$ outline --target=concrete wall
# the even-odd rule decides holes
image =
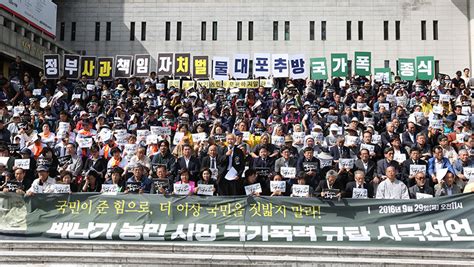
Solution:
[[[396,60],[400,57],[414,57],[418,55],[434,55],[439,62],[440,72],[452,75],[456,70],[471,66],[471,38],[468,0],[314,0],[293,1],[271,0],[246,0],[234,1],[212,0],[197,1],[185,0],[143,0],[75,1],[57,0],[58,8],[58,36],[61,22],[66,22],[65,40],[63,44],[75,50],[85,50],[88,55],[112,56],[119,54],[129,54],[150,53],[155,60],[158,52],[190,52],[195,55],[200,54],[232,57],[233,53],[251,53],[259,52],[282,53],[304,53],[307,57],[320,56],[328,57],[335,52],[347,52],[351,60],[354,51],[373,51],[373,67],[384,67],[384,60],[389,60],[391,69],[396,71]],[[320,29],[321,21],[327,21],[327,40],[322,42]],[[112,22],[111,41],[105,41],[105,29],[107,20]],[[146,41],[140,41],[141,21],[146,21],[147,25]],[[165,21],[171,21],[171,41],[165,41]],[[182,41],[176,41],[176,21],[182,21]],[[207,41],[201,41],[201,21],[207,21]],[[212,21],[218,21],[218,41],[212,41]],[[248,41],[248,21],[254,21],[254,41]],[[273,21],[279,21],[279,41],[273,41]],[[284,21],[290,21],[290,41],[284,41]],[[315,41],[309,41],[309,21],[315,21]],[[352,41],[346,41],[346,21],[352,21]],[[433,40],[433,20],[439,21],[439,40]],[[395,24],[396,20],[401,21],[401,40],[395,40]],[[70,41],[71,22],[77,22],[76,41]],[[362,41],[358,40],[358,21],[364,21],[364,37]],[[237,41],[237,21],[243,21],[242,41]],[[95,31],[95,22],[101,22],[100,41],[94,41]],[[384,40],[383,24],[385,20],[389,21],[389,41]],[[426,40],[421,40],[421,20],[426,20]],[[135,41],[129,41],[131,21],[135,21]]]

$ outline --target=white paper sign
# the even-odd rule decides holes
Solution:
[[[390,109],[390,104],[388,103],[381,103],[380,102],[379,107],[384,107],[385,109],[385,111],[389,111]]]
[[[347,135],[346,137],[345,135],[345,146],[348,146],[357,145],[359,141],[359,138],[356,136],[351,136]]]
[[[368,193],[367,189],[363,188],[353,188],[352,198],[359,199],[367,199],[368,197]]]
[[[416,175],[418,173],[426,173],[426,166],[424,165],[410,165],[409,175],[412,176]]]
[[[180,140],[184,137],[184,133],[182,132],[176,132],[173,139],[173,144],[176,145],[178,144]]]
[[[462,123],[469,120],[469,116],[465,115],[457,115],[457,122],[458,120],[461,124]]]
[[[305,132],[295,132],[292,134],[293,140],[294,138],[294,143],[302,144],[304,142]]]
[[[292,187],[292,194],[293,196],[302,197],[307,197],[309,194],[309,185],[302,185],[294,184]]]
[[[366,149],[370,152],[368,153],[374,153],[375,151],[375,147],[374,145],[366,144],[364,144],[364,143],[360,145],[360,150],[365,149]]]
[[[436,178],[440,181],[443,180],[448,171],[448,168],[444,168],[437,170],[436,174]]]
[[[135,154],[137,147],[137,145],[135,144],[125,144],[124,148],[124,152],[126,155],[131,157],[132,156]]]
[[[151,126],[150,129],[151,133],[158,136],[164,135],[166,136],[170,136],[171,134],[171,128],[167,127],[155,126]]]
[[[227,173],[225,176],[226,181],[227,180],[230,180],[231,181],[236,179],[234,178],[238,176],[238,173],[234,167],[231,167],[231,168]]]
[[[320,132],[311,132],[311,136],[313,137],[315,141],[323,142],[324,138],[324,134]]]
[[[148,145],[157,144],[158,142],[158,136],[153,134],[151,135],[146,136],[146,144]]]
[[[36,185],[32,185],[31,189],[33,193],[43,193],[44,189],[44,187],[37,184]]]
[[[372,136],[372,144],[381,144],[381,135],[375,134]]]
[[[87,84],[86,86],[86,90],[91,91],[95,89],[95,85],[91,84]]]
[[[200,195],[205,195],[212,196],[214,193],[214,185],[210,184],[199,184],[198,187],[197,194]]]
[[[242,132],[243,134],[243,139],[241,140],[245,141],[249,141],[250,139],[250,132],[248,131]]]
[[[449,102],[451,100],[451,96],[447,94],[439,94],[439,101],[442,102]]]
[[[339,168],[342,169],[342,168],[351,169],[354,167],[355,159],[349,158],[340,158],[339,161]]]
[[[284,143],[284,137],[282,136],[272,136],[272,144],[276,145],[274,146],[279,146],[279,147],[283,145],[284,145],[285,141]]]
[[[207,139],[206,134],[207,133],[204,132],[200,133],[192,134],[193,143],[194,142],[199,142],[206,141]]]
[[[30,164],[30,159],[15,159],[14,163],[14,167],[23,169],[24,170],[29,170]]]
[[[400,163],[404,162],[406,159],[406,154],[400,153],[395,153],[394,156],[394,160]]]
[[[471,107],[469,106],[462,106],[462,110],[461,113],[467,115],[471,114]]]
[[[140,129],[142,130],[137,130],[137,142],[144,141],[146,141],[147,136],[151,133],[150,132],[149,130]]]
[[[322,168],[332,166],[333,160],[331,159],[319,159],[320,161],[320,168]]]
[[[255,193],[262,193],[262,189],[260,183],[256,183],[254,184],[245,186],[245,191],[247,196],[252,195]]]
[[[0,165],[2,165],[7,166],[7,165],[9,158],[10,157],[0,157]]]
[[[91,148],[91,147],[93,143],[93,139],[91,138],[76,138],[76,142],[78,143],[79,148]]]
[[[432,127],[434,129],[443,129],[443,120],[430,120],[430,127]]]
[[[459,143],[464,143],[464,139],[465,135],[464,133],[458,133],[460,134],[456,134],[456,141]]]
[[[270,181],[270,191],[273,192],[279,191],[283,193],[286,191],[286,182],[284,181]]]
[[[292,179],[296,177],[296,168],[294,167],[281,167],[280,170],[281,175],[285,178],[289,178]]]
[[[470,167],[467,167],[463,168],[463,173],[466,178],[469,179],[469,182],[473,182],[474,180],[474,168]]]
[[[35,96],[41,96],[42,94],[42,89],[33,89],[32,95],[33,94]]]
[[[429,198],[433,198],[433,196],[429,194],[421,193],[417,192],[416,195],[416,199],[422,199]]]
[[[441,106],[436,105],[438,106],[433,106],[432,111],[434,112],[432,113],[438,114],[442,114],[443,112],[443,107]]]
[[[174,193],[177,195],[188,195],[190,191],[190,188],[189,184],[174,183]]]
[[[53,187],[53,193],[71,193],[70,186],[69,184],[54,184]]]
[[[117,193],[119,190],[119,188],[117,184],[103,184],[102,187],[102,192],[105,193]]]

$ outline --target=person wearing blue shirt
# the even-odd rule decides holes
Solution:
[[[431,180],[433,184],[437,184],[438,182],[438,178],[437,180],[436,173],[441,169],[446,169],[453,174],[455,174],[456,173],[448,158],[444,157],[443,156],[443,150],[441,146],[435,146],[433,150],[433,157],[428,160],[428,174],[431,178]]]

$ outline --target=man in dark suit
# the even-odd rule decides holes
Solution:
[[[367,198],[373,198],[374,194],[374,191],[372,185],[364,181],[366,181],[367,180],[363,171],[361,170],[357,170],[354,175],[354,177],[355,181],[354,181],[347,183],[344,193],[344,197],[349,198],[353,198],[353,192],[354,188],[366,189],[367,191]]]
[[[360,159],[356,160],[354,166],[356,171],[362,171],[364,174],[366,183],[367,182],[371,182],[375,175],[376,169],[376,163],[372,160],[370,158],[370,154],[368,150],[366,149],[361,149],[359,153],[359,155]]]
[[[244,170],[245,164],[244,154],[239,148],[235,146],[236,139],[234,134],[227,134],[226,138],[227,146],[227,150],[224,155],[222,163],[225,170],[222,176],[218,178],[218,186],[220,195],[241,195],[245,193],[242,191],[243,187],[242,174]],[[235,169],[236,175],[229,175],[230,171],[234,172]]]
[[[335,170],[331,170],[326,173],[326,179],[320,181],[315,191],[315,196],[327,199],[333,199],[334,195],[339,199],[342,195],[344,188],[342,184],[340,182],[338,178],[338,174]],[[334,193],[329,193],[332,192]]]
[[[386,147],[390,142],[390,141],[394,136],[398,136],[399,135],[395,132],[395,128],[392,122],[388,122],[386,125],[386,131],[381,134],[382,147]]]
[[[350,158],[351,156],[350,150],[348,147],[344,146],[345,139],[344,136],[340,135],[341,136],[337,136],[336,143],[336,145],[330,148],[330,153],[333,158],[334,162],[338,162],[339,158]]]
[[[219,156],[218,153],[218,149],[217,145],[214,144],[209,146],[207,155],[201,158],[201,168],[208,168],[211,170],[212,174],[211,178],[215,180],[220,176],[223,175],[223,174],[226,169],[222,164],[225,160],[223,155]]]
[[[401,137],[402,141],[402,146],[406,148],[410,148],[414,146],[416,142],[416,125],[412,122],[408,122],[406,131],[402,133]]]
[[[434,190],[430,186],[426,184],[426,180],[425,173],[417,173],[415,176],[416,184],[413,186],[409,187],[408,192],[409,190],[409,195],[411,199],[417,199],[416,194],[419,193],[428,194],[433,196],[434,194]]]
[[[264,145],[259,148],[258,154],[259,156],[253,160],[252,165],[252,169],[256,170],[258,175],[259,180],[260,179],[267,180],[270,178],[270,174],[273,172],[274,168],[274,162],[269,156],[269,151],[268,146]]]
[[[425,167],[425,172],[423,173],[426,173],[426,168],[427,162],[423,160],[420,159],[421,155],[419,148],[415,147],[413,147],[410,152],[410,158],[406,160],[402,163],[401,169],[402,175],[401,173],[401,178],[400,180],[404,182],[409,187],[415,185],[415,175],[410,175],[410,166],[413,165],[424,165]]]
[[[179,181],[180,179],[179,175],[179,171],[183,169],[187,169],[189,171],[190,175],[190,180],[197,182],[199,180],[200,164],[200,163],[198,158],[192,155],[192,150],[190,145],[185,144],[183,147],[183,156],[177,159],[177,161],[175,165],[174,175],[175,177],[175,181]]]
[[[377,164],[376,177],[372,180],[374,184],[379,184],[385,177],[386,179],[386,171],[388,167],[392,166],[397,170],[401,169],[399,167],[399,163],[393,160],[394,156],[394,152],[393,148],[389,147],[385,149],[384,154],[384,158],[378,161]]]

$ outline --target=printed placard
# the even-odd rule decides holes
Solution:
[[[207,141],[207,137],[205,132],[200,133],[192,134],[192,138],[193,142],[198,142]]]
[[[462,106],[462,110],[461,113],[467,115],[471,114],[471,107],[469,106]]]
[[[157,126],[151,126],[150,129],[151,133],[158,136],[170,136],[171,134],[171,128],[167,127]]]
[[[323,142],[324,140],[324,134],[321,132],[311,132],[311,136],[315,139],[315,141]]]
[[[146,136],[146,143],[147,145],[158,144],[158,136],[153,134],[151,135]]]
[[[317,171],[318,167],[318,163],[316,162],[303,162],[303,169],[305,172],[316,171]]]
[[[292,134],[293,140],[294,138],[294,143],[301,144],[304,142],[305,134],[305,132],[295,132]]]
[[[352,169],[354,167],[355,159],[351,158],[340,158],[339,161],[339,168],[341,169],[343,168],[348,169]]]
[[[406,154],[400,153],[395,153],[394,156],[394,160],[400,163],[404,162],[406,159]]]
[[[53,188],[53,193],[71,193],[70,186],[69,184],[55,184],[51,187]]]
[[[416,195],[416,199],[423,199],[428,198],[432,198],[434,197],[430,194],[422,193],[417,192]]]
[[[370,152],[368,153],[374,153],[375,151],[375,145],[367,144],[362,143],[360,146],[360,150],[365,149],[366,149]]]
[[[41,193],[43,193],[44,189],[44,187],[40,185],[36,184],[33,184],[31,188],[31,191],[36,194]]]
[[[245,186],[245,191],[247,196],[252,195],[255,193],[262,193],[262,189],[260,183],[256,183],[254,184]]]
[[[5,184],[4,188],[7,188],[9,192],[15,192],[19,189],[23,190],[24,189],[21,183],[19,182],[10,181]]]
[[[430,120],[430,127],[432,127],[434,129],[441,129],[439,130],[443,129],[443,120]]]
[[[175,183],[174,186],[174,193],[177,195],[189,195],[190,191],[190,185],[188,184]]]
[[[424,173],[422,174],[426,173],[426,166],[424,165],[419,165],[413,164],[415,165],[410,165],[409,175],[412,176],[416,175],[418,173]]]
[[[381,144],[381,135],[377,135],[379,134],[375,135],[375,134],[373,135],[372,136],[372,144]]]
[[[176,145],[178,144],[180,140],[184,137],[184,133],[182,132],[176,132],[173,138],[173,144]]]
[[[287,178],[294,179],[296,176],[296,168],[294,167],[281,167],[280,170],[281,175],[285,178]]]
[[[243,139],[241,140],[245,141],[249,141],[250,139],[250,132],[248,131],[244,131],[243,133],[242,131],[243,137]]]
[[[129,193],[139,193],[139,192],[141,188],[141,183],[139,182],[127,182],[126,187]]]
[[[385,111],[389,111],[390,109],[390,104],[388,103],[379,103],[379,107],[384,107]]]
[[[72,157],[69,155],[65,155],[67,156],[59,157],[58,158],[59,166],[61,166],[68,165],[72,163]]]
[[[197,193],[198,195],[202,195],[213,196],[214,192],[214,185],[210,184],[199,184],[198,187]]]
[[[327,199],[337,199],[338,197],[338,193],[339,195],[340,191],[339,189],[325,189],[321,192],[324,192],[324,197],[322,198]]]
[[[16,168],[20,168],[24,170],[29,170],[30,166],[30,159],[15,159],[14,163],[14,167]]]
[[[103,184],[102,187],[102,192],[105,193],[115,193],[119,192],[119,188],[117,184]]]
[[[470,181],[468,182],[473,182],[474,180],[474,168],[470,167],[467,167],[463,168],[463,173],[465,177]]]
[[[368,190],[364,188],[353,188],[352,198],[357,199],[367,199],[368,197]]]
[[[153,185],[155,193],[158,194],[159,194],[161,190],[160,190],[161,188],[167,191],[170,185],[170,181],[167,179],[154,179],[153,181]],[[155,171],[156,173],[156,170]]]
[[[135,154],[137,147],[137,145],[135,144],[125,144],[124,149],[124,153],[128,156],[133,156]]]
[[[330,167],[332,166],[333,160],[331,159],[319,159],[320,161],[320,166],[321,168]]]
[[[284,181],[270,181],[270,191],[273,192],[279,191],[283,193],[287,192],[286,191],[286,182]]]
[[[89,137],[85,137],[87,138],[76,138],[76,142],[78,143],[79,148],[91,148],[91,147],[93,143],[93,139]]]
[[[33,89],[33,93],[32,91],[33,96],[41,96],[42,94],[42,89]]]
[[[309,195],[309,185],[302,185],[294,184],[292,187],[292,195],[298,197],[308,197]]]
[[[347,135],[346,137],[345,135],[345,146],[353,146],[358,144],[359,142],[359,137],[357,136],[351,136]]]
[[[284,145],[285,141],[284,143],[284,137],[282,136],[272,136],[272,144],[273,144],[280,147],[280,146]]]
[[[443,114],[443,110],[444,110],[442,106],[440,106],[436,105],[438,106],[433,106],[433,109],[432,110],[434,114]]]

